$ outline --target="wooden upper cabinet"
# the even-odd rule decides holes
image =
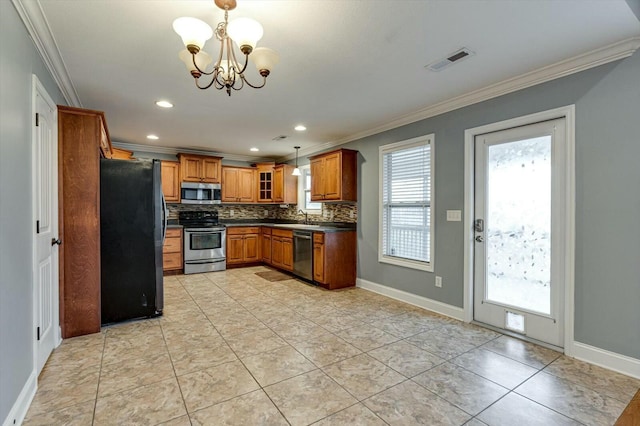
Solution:
[[[104,118],[104,115],[100,115],[100,148],[101,156],[105,158],[112,159],[113,157],[113,150]]]
[[[211,183],[220,183],[221,179],[221,157],[204,156],[198,155],[179,153],[178,156],[180,163],[180,172],[182,181],[188,182]]]
[[[114,147],[112,147],[111,151],[112,155],[111,159],[132,160],[133,160],[133,151],[128,150]]]
[[[297,197],[298,177],[292,175],[294,167],[290,165],[282,164],[274,167],[273,184],[273,202],[278,203],[297,204]]]
[[[262,203],[270,203],[274,201],[273,196],[274,174],[274,163],[256,163],[257,173],[257,202]]]
[[[357,157],[358,151],[344,149],[341,149],[310,157],[311,163],[311,200],[316,202],[329,201],[357,201]]]
[[[256,191],[255,187],[256,181],[256,170],[251,168],[225,167],[222,167],[222,192],[221,196],[222,202],[237,202],[250,203],[256,201]]]
[[[171,203],[179,203],[181,198],[180,189],[180,163],[171,161],[161,161],[161,171],[162,191],[165,197],[166,202]]]

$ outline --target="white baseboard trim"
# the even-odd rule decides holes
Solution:
[[[37,376],[34,369],[30,375],[18,397],[2,424],[4,426],[13,426],[22,424],[31,403],[35,395],[37,388]]]
[[[424,297],[383,285],[359,278],[356,278],[356,286],[406,303],[423,308],[430,311],[463,321],[464,319],[464,309]]]
[[[630,357],[578,342],[574,342],[573,347],[572,356],[577,359],[611,370],[636,378],[640,379],[640,359]]]

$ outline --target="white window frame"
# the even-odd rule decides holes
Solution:
[[[299,167],[301,174],[298,178],[298,208],[304,212],[312,214],[322,214],[322,203],[319,209],[314,209],[306,208],[306,202],[304,184],[304,175],[306,170],[310,170],[310,164]]]
[[[434,272],[434,241],[435,229],[434,225],[435,211],[435,194],[434,190],[435,172],[434,162],[435,156],[435,139],[434,134],[430,134],[386,145],[379,146],[379,212],[378,261],[382,263],[386,263],[413,269],[431,272]],[[429,255],[429,262],[425,262],[385,255],[383,253],[383,240],[382,236],[384,204],[383,203],[383,190],[384,186],[383,177],[383,158],[385,154],[401,149],[405,149],[422,145],[428,145],[430,149],[430,159],[429,172],[431,176],[430,183],[430,192],[431,196],[430,203],[431,214],[430,214]]]

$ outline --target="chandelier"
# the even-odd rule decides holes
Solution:
[[[219,23],[214,32],[209,25],[198,19],[190,17],[183,17],[176,19],[173,23],[173,29],[181,37],[186,49],[179,53],[179,57],[185,64],[195,81],[196,86],[200,89],[207,89],[213,86],[219,90],[225,89],[228,95],[231,96],[231,90],[241,90],[245,84],[253,88],[263,88],[273,67],[279,60],[278,54],[269,48],[261,47],[256,48],[257,43],[262,37],[264,28],[256,21],[249,18],[240,18],[228,23],[228,11],[236,8],[236,0],[215,0],[215,4],[224,11],[224,21]],[[220,51],[211,71],[206,71],[213,58],[202,50],[205,42],[211,38],[214,33],[220,44]],[[261,84],[251,84],[244,75],[250,58],[263,78]],[[243,65],[237,60],[233,42],[237,45],[240,51],[245,56]],[[202,75],[211,76],[211,81],[206,84],[201,85],[199,80]]]

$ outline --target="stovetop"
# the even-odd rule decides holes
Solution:
[[[179,224],[187,227],[194,228],[217,227],[222,227],[225,225],[220,225],[218,219],[218,211],[180,211],[178,214]]]

